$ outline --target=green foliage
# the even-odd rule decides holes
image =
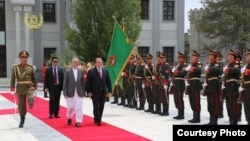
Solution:
[[[217,44],[213,44],[211,47],[219,48],[220,47],[229,47],[233,44],[239,47],[247,44],[242,44],[242,42],[247,42],[249,41],[250,29],[250,0],[202,0],[201,3],[202,3],[204,8],[200,17],[198,18],[190,17],[192,21],[196,23],[198,30],[202,32],[205,36],[205,37],[213,39],[216,38],[220,40]]]
[[[137,39],[141,30],[140,4],[141,0],[77,0],[72,4],[71,11],[73,20],[76,27],[71,27],[68,25],[66,25],[65,30],[65,35],[67,42],[68,47],[72,50],[74,50],[77,55],[81,57],[84,57],[84,61],[87,62],[93,61],[97,57],[103,57],[105,62],[110,45],[111,37],[113,32],[114,20],[112,16],[115,16],[117,20],[120,24],[124,24],[126,28],[126,33],[130,40],[134,43]]]

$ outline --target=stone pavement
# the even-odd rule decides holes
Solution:
[[[177,115],[177,111],[174,105],[173,98],[170,94],[170,103],[169,116],[161,116],[132,109],[121,106],[115,104],[111,104],[113,98],[110,99],[110,102],[106,102],[103,117],[103,121],[118,127],[150,139],[154,141],[172,141],[172,131],[173,125],[180,124],[191,125],[186,121],[192,118],[192,111],[191,111],[187,95],[184,96],[185,110],[185,119],[181,120],[174,120],[173,117]],[[1,115],[0,113],[0,133],[1,141],[53,141],[66,141],[70,140],[70,139],[58,132],[30,114],[27,114],[26,119],[28,119],[25,123],[24,128],[18,128],[19,120],[19,115],[14,113],[14,109],[16,106],[0,95],[0,109],[8,109],[13,108],[13,114]],[[209,118],[207,110],[206,97],[201,96],[201,123],[198,124],[204,124],[208,122]],[[92,112],[92,100],[86,97],[84,100],[83,110],[84,108],[84,114],[93,117]],[[228,124],[227,112],[224,103],[224,118],[218,120],[218,124]],[[43,98],[43,92],[40,87],[37,92],[37,96]],[[246,124],[245,116],[242,110],[242,121],[238,124]],[[61,97],[61,105],[64,106],[66,105],[64,97]],[[0,91],[8,91],[9,89],[5,87],[1,87]],[[40,128],[34,128],[34,126],[38,127]],[[80,127],[84,129],[84,126]]]

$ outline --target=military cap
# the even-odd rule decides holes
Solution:
[[[232,55],[237,57],[238,55],[239,57],[239,54],[236,50],[232,49],[230,49],[228,55]]]
[[[210,49],[209,51],[209,55],[213,55],[218,56],[218,55],[217,51]]]
[[[221,51],[217,51],[218,57],[223,58],[223,55],[219,52]]]
[[[19,57],[29,57],[29,53],[26,51],[22,51],[19,53]]]
[[[160,56],[160,58],[166,58],[166,54],[165,53],[161,53]]]
[[[192,50],[192,57],[193,55],[199,57],[200,55],[196,50]]]
[[[180,52],[178,52],[178,58],[181,57],[186,58],[186,55]]]
[[[130,59],[134,59],[135,57],[135,55],[131,54],[130,57]]]
[[[153,55],[149,54],[147,54],[146,57],[148,59],[152,59],[153,57]]]
[[[156,54],[157,57],[160,57],[161,52],[159,51],[157,51]]]
[[[136,55],[136,59],[141,59],[141,56],[140,55]]]

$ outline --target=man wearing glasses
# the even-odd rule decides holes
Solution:
[[[16,91],[17,96],[18,94],[18,107],[19,113],[21,120],[19,125],[19,129],[23,127],[26,113],[26,96],[28,99],[28,101],[30,109],[32,109],[34,102],[34,96],[33,94],[34,90],[37,90],[37,80],[35,74],[34,69],[32,65],[27,64],[29,55],[30,54],[26,51],[21,51],[19,54],[20,64],[14,64],[12,70],[10,85],[10,91],[14,92],[11,94],[15,94],[15,82],[17,82]]]
[[[52,65],[51,66],[47,68],[44,81],[44,87],[45,92],[49,93],[50,97],[49,98],[49,118],[53,118],[53,116],[56,118],[60,118],[59,114],[60,100],[61,92],[63,89],[63,84],[64,74],[63,69],[58,66],[59,59],[57,58],[59,57],[52,57],[51,60]]]

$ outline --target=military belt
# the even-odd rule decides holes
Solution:
[[[142,79],[144,77],[135,76],[136,79]]]
[[[208,78],[208,81],[214,80],[218,80],[218,77],[210,77],[212,78]]]
[[[34,82],[30,81],[21,81],[16,83],[20,84],[32,84]]]
[[[200,80],[200,78],[196,77],[192,78],[189,79],[191,80]]]
[[[149,79],[153,77],[149,76],[145,77],[148,78],[149,78]]]
[[[174,78],[174,80],[184,80],[185,82],[185,79],[183,78]]]
[[[245,81],[244,84],[250,84],[250,81]]]
[[[235,79],[230,79],[225,81],[227,82],[225,83],[232,82],[237,82],[239,80]]]

